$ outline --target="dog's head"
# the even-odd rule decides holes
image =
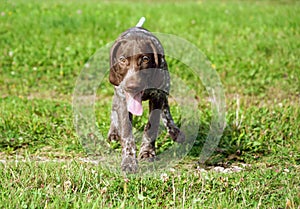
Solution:
[[[128,72],[134,73],[144,69],[155,68],[165,68],[166,66],[164,55],[164,51],[162,46],[159,40],[151,33],[145,29],[137,27],[129,29],[120,35],[113,45],[110,52],[110,72],[109,79],[112,84],[117,86],[121,83]]]
[[[122,86],[125,92],[127,101],[128,109],[132,114],[139,115],[142,113],[141,100],[145,89],[154,88],[169,92],[169,75],[167,69],[167,64],[164,55],[164,50],[159,40],[150,32],[140,27],[135,27],[130,29],[129,29],[122,34],[120,36],[113,45],[110,52],[110,70],[109,79],[112,84],[116,86]]]

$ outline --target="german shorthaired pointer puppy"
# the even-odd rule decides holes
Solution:
[[[155,142],[158,132],[160,118],[162,118],[163,123],[166,127],[169,135],[175,142],[184,142],[185,136],[175,124],[172,118],[168,102],[168,96],[170,85],[170,79],[167,64],[164,55],[164,50],[159,40],[150,32],[140,27],[135,27],[127,30],[116,40],[111,49],[110,54],[110,72],[109,77],[110,83],[114,85],[114,93],[111,116],[111,123],[108,135],[108,140],[120,140],[122,148],[122,158],[121,167],[123,171],[131,173],[137,172],[138,168],[136,156],[136,147],[134,138],[132,132],[132,119],[133,115],[142,115],[143,110],[142,105],[142,101],[149,100],[149,119],[143,134],[141,147],[139,153],[139,159],[147,159],[151,161],[155,159]]]

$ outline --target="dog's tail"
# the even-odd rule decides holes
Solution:
[[[146,19],[144,18],[146,17],[141,17],[139,21],[136,26],[137,27],[142,27]]]

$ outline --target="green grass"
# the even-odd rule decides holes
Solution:
[[[194,169],[179,169],[175,171],[167,171],[163,177],[158,176],[138,177],[122,177],[94,165],[74,161],[67,163],[18,163],[0,164],[1,199],[0,206],[4,208],[41,208],[45,207],[54,208],[166,208],[273,208],[285,207],[288,199],[292,208],[297,208],[299,201],[297,194],[299,194],[299,188],[295,187],[299,182],[299,171],[293,165],[286,170],[277,166],[258,165],[251,167],[240,173],[224,174],[210,172],[202,173]]]
[[[183,3],[168,1],[163,3],[139,2],[131,3],[87,1],[12,1],[2,0],[0,6],[0,159],[6,159],[7,163],[0,163],[0,208],[206,208],[300,208],[300,134],[299,130],[300,118],[300,3],[292,0],[270,1],[191,1]],[[182,79],[196,94],[200,113],[200,128],[194,147],[180,164],[175,167],[175,171],[164,171],[168,176],[164,182],[159,176],[124,176],[97,165],[82,162],[79,158],[86,156],[73,126],[72,96],[76,81],[84,65],[98,49],[113,41],[122,32],[135,24],[142,15],[147,18],[144,26],[151,31],[177,35],[193,43],[209,58],[219,74],[225,90],[227,110],[227,125],[217,150],[204,166],[225,166],[245,164],[252,164],[241,172],[228,174],[212,172],[204,173],[197,170],[197,162],[204,141],[208,132],[211,115],[210,105],[205,99],[207,95],[200,82],[189,70],[176,61],[168,60],[171,73]],[[106,76],[106,80],[102,82],[97,91],[97,101],[95,111],[99,130],[105,137],[109,127],[109,118],[113,89]],[[163,152],[171,143],[164,131],[157,144],[159,152]],[[51,160],[51,162],[37,162],[29,161],[16,163],[15,159],[21,156],[28,160],[40,157]],[[145,116],[133,119],[136,130],[142,130],[146,120]],[[174,102],[172,109],[176,123],[180,120],[180,111]],[[53,162],[60,159],[64,162]]]

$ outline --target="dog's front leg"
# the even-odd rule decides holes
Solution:
[[[116,97],[116,91],[115,94],[113,97],[112,105],[112,109],[110,119],[111,119],[110,128],[108,134],[108,140],[109,142],[114,141],[119,141],[120,139],[120,127],[118,110],[120,109],[119,99],[117,95]]]
[[[116,87],[115,89],[114,102],[116,102],[118,107],[116,111],[117,111],[120,137],[122,148],[122,158],[121,167],[124,172],[133,173],[137,172],[138,168],[138,166],[136,156],[136,147],[134,138],[132,132],[132,116],[128,111],[126,107],[127,107],[126,100],[125,96],[120,88]]]
[[[141,147],[139,154],[139,159],[149,159],[150,161],[154,160],[155,156],[155,141],[157,137],[158,133],[160,118],[162,105],[161,98],[159,97],[157,98],[151,98],[149,101],[149,119],[144,131]]]

